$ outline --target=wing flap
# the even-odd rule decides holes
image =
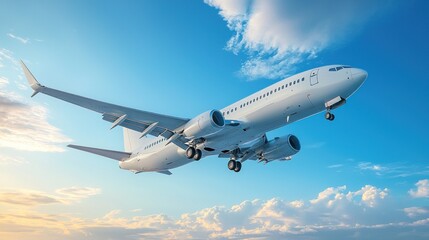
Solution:
[[[131,155],[131,153],[125,152],[116,151],[103,149],[87,147],[83,146],[73,145],[68,145],[68,147],[91,153],[109,158],[120,161],[129,158]]]

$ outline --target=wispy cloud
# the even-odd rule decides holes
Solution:
[[[229,29],[235,33],[227,43],[226,48],[236,54],[243,52],[248,55],[248,59],[242,64],[241,73],[250,79],[261,78],[279,78],[288,75],[290,71],[294,69],[294,65],[308,59],[316,58],[319,52],[331,45],[345,39],[358,30],[368,19],[385,6],[385,2],[381,3],[374,1],[335,1],[331,0],[314,2],[294,0],[287,1],[275,0],[240,0],[236,1],[220,0],[204,0],[207,4],[218,9],[219,13],[226,22]]]
[[[27,104],[20,100],[20,96],[12,92],[0,91],[0,147],[6,147],[20,150],[31,151],[56,152],[61,152],[65,149],[60,145],[71,141],[71,139],[63,135],[59,129],[51,125],[47,119],[47,110],[44,106]]]
[[[50,194],[45,192],[30,190],[23,189],[19,190],[0,190],[0,204],[18,205],[28,207],[51,204],[69,204],[77,202],[81,200],[100,193],[102,191],[98,188],[86,187],[72,187],[68,188],[64,188],[56,190],[56,194]]]
[[[9,82],[8,78],[0,76],[0,88],[4,87],[4,86],[9,84]]]
[[[19,65],[18,61],[14,58],[14,56],[13,52],[7,49],[2,48],[1,50],[0,48],[0,63],[1,67],[4,67],[5,65],[5,61],[9,61],[11,63],[16,66],[20,66]]]
[[[20,165],[28,162],[19,157],[6,156],[6,155],[1,154],[0,157],[0,165]]]
[[[75,187],[63,188],[56,190],[56,193],[62,196],[63,198],[71,200],[78,200],[99,194],[102,191],[98,188],[86,187],[79,187],[73,186]]]
[[[414,198],[429,198],[429,179],[424,179],[420,180],[414,185],[418,188],[415,190],[411,189],[410,191],[409,189],[409,194]]]
[[[361,171],[372,172],[379,176],[384,176],[392,178],[403,177],[415,176],[420,175],[429,175],[429,166],[414,165],[413,163],[401,162],[394,162],[386,164],[382,164],[369,162],[359,162],[355,167]]]
[[[340,168],[344,166],[343,164],[335,164],[328,166],[328,168]]]
[[[11,33],[7,33],[7,37],[8,35],[9,37],[18,41],[24,44],[30,43],[29,42],[29,38],[27,38],[21,37]]]
[[[404,208],[404,211],[408,217],[413,218],[423,215],[428,215],[429,218],[429,210],[427,208],[421,207],[410,207],[408,208]]]

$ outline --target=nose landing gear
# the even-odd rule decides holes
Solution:
[[[325,119],[331,121],[333,121],[335,119],[335,115],[331,113],[329,111],[325,113]]]

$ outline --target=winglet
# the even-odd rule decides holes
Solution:
[[[21,59],[20,63],[29,84],[34,91],[34,92],[31,97],[35,96],[39,91],[41,87],[43,87],[35,78],[28,68]]]

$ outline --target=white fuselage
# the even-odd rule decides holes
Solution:
[[[206,138],[204,143],[197,146],[203,151],[203,156],[218,155],[224,150],[230,150],[262,136],[267,132],[323,111],[327,108],[325,104],[336,97],[347,99],[360,87],[367,77],[367,73],[361,69],[346,67],[336,71],[331,70],[343,65],[333,65],[318,68],[303,72],[287,78],[265,88],[220,110],[226,120],[232,120],[240,123],[239,127],[226,126],[223,130]],[[163,137],[152,138],[128,159],[119,163],[121,168],[137,172],[160,171],[177,167],[195,161],[186,157],[185,150],[173,144],[166,144],[167,140]],[[213,151],[203,150],[207,148]]]

